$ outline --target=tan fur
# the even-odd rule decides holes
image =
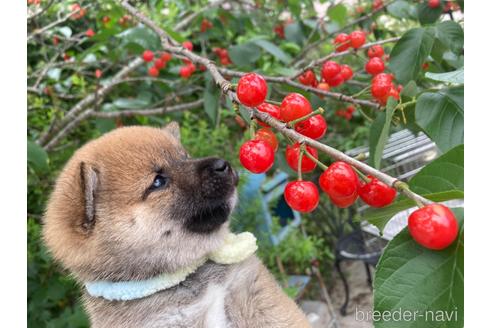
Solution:
[[[120,128],[87,144],[75,153],[60,174],[47,207],[43,234],[45,242],[55,259],[71,272],[80,283],[102,279],[117,281],[147,279],[165,272],[173,272],[191,264],[219,247],[228,229],[228,221],[206,233],[191,232],[183,216],[209,204],[207,197],[224,198],[224,203],[233,206],[236,199],[235,191],[230,188],[229,177],[208,177],[200,167],[208,163],[208,159],[190,159],[179,142],[179,127],[174,123],[163,129],[144,127]],[[226,266],[208,262],[180,285],[139,300],[129,301],[110,301],[85,295],[84,299],[93,327],[309,327],[307,321],[294,302],[285,295],[260,261],[254,256],[239,264]],[[146,190],[153,183],[156,168],[162,169],[169,177],[169,185],[159,191],[146,194]],[[221,196],[222,189],[232,190]]]

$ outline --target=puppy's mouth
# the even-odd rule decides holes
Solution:
[[[185,224],[187,229],[192,232],[204,234],[210,233],[218,229],[227,221],[229,216],[232,209],[230,204],[225,201],[215,203],[211,203],[207,206],[203,207],[190,217]]]

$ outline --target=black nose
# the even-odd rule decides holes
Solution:
[[[224,160],[220,159],[216,159],[211,165],[212,170],[217,174],[221,175],[223,174],[227,174],[230,168],[230,166],[228,162]]]

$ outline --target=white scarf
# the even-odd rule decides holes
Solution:
[[[139,299],[151,295],[155,293],[175,286],[185,280],[188,276],[194,272],[209,259],[220,264],[232,264],[241,262],[253,254],[257,249],[256,239],[252,233],[244,232],[237,235],[230,233],[226,236],[224,243],[219,249],[213,252],[206,257],[199,260],[193,264],[178,271],[173,273],[165,273],[153,278],[145,280],[133,281],[121,281],[117,282],[107,281],[98,281],[86,282],[85,286],[89,294],[94,297],[102,297],[111,301],[117,300],[122,301]]]

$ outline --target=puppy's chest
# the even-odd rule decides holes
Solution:
[[[229,327],[226,312],[225,302],[226,298],[226,286],[218,284],[209,284],[203,294],[193,302],[185,305],[184,304],[170,305],[164,311],[151,314],[148,318],[146,327],[184,327],[217,328],[225,328]]]

